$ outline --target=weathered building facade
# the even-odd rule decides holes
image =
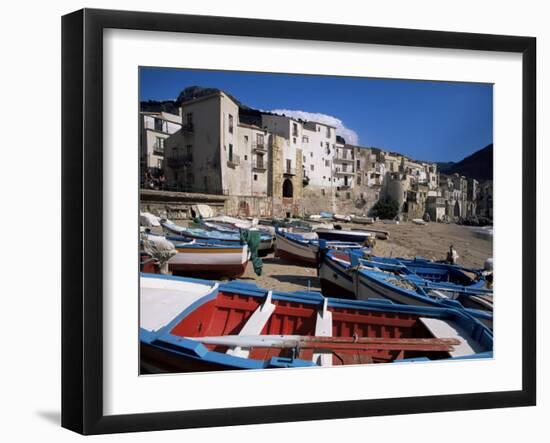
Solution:
[[[165,141],[172,135],[181,129],[181,116],[163,112],[140,112],[140,131],[139,135],[140,151],[140,161],[141,181],[142,187],[149,188],[153,184],[153,180],[163,178],[163,165],[165,153]]]
[[[400,154],[376,148],[351,145],[338,135],[334,126],[261,111],[245,114],[240,104],[232,97],[221,91],[182,102],[178,116],[167,116],[163,113],[143,113],[143,131],[159,132],[162,143],[155,145],[158,139],[142,136],[142,166],[148,166],[151,160],[165,175],[163,190],[225,196],[225,211],[232,215],[261,216],[294,216],[317,213],[322,210],[348,214],[369,215],[374,205],[383,197],[397,201],[400,219],[425,218],[432,220],[453,220],[483,214],[492,218],[492,188],[461,176],[439,174],[436,163],[420,162]]]

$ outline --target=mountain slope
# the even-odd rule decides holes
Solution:
[[[438,166],[439,172],[446,174],[452,174],[457,173],[464,176],[474,178],[480,181],[489,180],[493,180],[493,144],[491,144],[465,158],[459,162],[455,163],[451,162],[443,163],[439,163]]]

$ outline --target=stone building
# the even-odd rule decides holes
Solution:
[[[333,175],[333,163],[336,150],[336,128],[327,124],[311,121],[303,122],[303,135],[302,139],[303,161],[303,166],[305,173],[308,178],[308,186],[319,191],[324,189],[326,195],[330,193],[335,185],[335,179]]]
[[[481,217],[485,217],[491,219],[493,218],[493,181],[487,181],[478,184],[478,192],[476,202],[476,215]]]
[[[345,140],[338,136],[336,144],[336,150],[333,159],[333,173],[334,185],[336,186],[336,190],[343,193],[349,194],[351,189],[355,188],[355,151],[353,146],[345,144]]]
[[[139,134],[140,152],[140,162],[141,182],[143,187],[148,187],[145,182],[150,178],[164,176],[163,166],[165,151],[165,141],[172,135],[181,129],[181,116],[172,114],[165,112],[140,112],[140,130]]]
[[[456,173],[451,175],[440,174],[439,181],[439,190],[446,203],[446,207],[445,214],[448,219],[456,221],[473,214],[469,214],[468,195],[468,181],[465,177]]]
[[[426,200],[426,211],[429,216],[431,221],[439,221],[443,220],[443,219],[446,214],[446,202],[444,198],[440,196],[428,196]]]
[[[302,163],[302,150],[298,148],[295,149],[294,158],[289,159],[289,140],[279,135],[273,135],[270,139],[270,144],[269,148],[270,152],[270,162],[268,170],[268,194],[272,199],[272,208],[273,216],[281,216],[286,217],[302,215],[303,180]],[[296,167],[292,169],[287,165],[296,163]],[[293,160],[291,163],[285,160]]]
[[[492,217],[492,187],[458,175],[439,175],[436,163],[417,161],[401,154],[372,147],[364,147],[347,144],[344,139],[336,134],[336,127],[319,122],[303,120],[242,107],[237,100],[222,91],[217,92],[182,102],[179,117],[162,113],[142,113],[142,165],[154,165],[164,172],[166,179],[164,188],[172,191],[225,196],[224,209],[229,215],[264,216],[295,216],[330,211],[337,213],[367,215],[380,198],[389,197],[398,202],[400,219],[422,218],[427,213],[433,221],[445,219],[456,220],[478,214]]]
[[[168,190],[211,194],[267,196],[267,175],[269,134],[264,129],[254,125],[239,123],[239,105],[230,97],[221,91],[213,94],[182,103],[180,111],[183,122],[181,130],[171,136],[165,143],[165,171]]]

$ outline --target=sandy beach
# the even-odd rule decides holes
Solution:
[[[493,246],[492,237],[478,234],[476,228],[454,224],[432,223],[423,226],[410,223],[401,223],[397,225],[388,225],[380,223],[369,225],[342,224],[342,229],[355,228],[369,228],[388,231],[390,235],[389,240],[378,240],[374,249],[375,255],[411,258],[419,256],[431,259],[444,259],[450,245],[454,246],[459,256],[458,264],[468,267],[477,268],[482,268],[486,259],[493,256]],[[316,291],[321,290],[316,269],[293,265],[282,261],[272,255],[263,259],[263,271],[261,276],[256,276],[250,263],[241,280],[255,283],[259,286],[266,288],[287,291],[305,290],[309,289]]]

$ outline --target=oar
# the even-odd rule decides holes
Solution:
[[[247,348],[310,349],[318,351],[353,350],[377,350],[400,351],[449,352],[453,350],[455,345],[462,343],[457,338],[412,338],[336,337],[312,336],[284,335],[261,335],[253,336],[225,335],[227,336],[184,337],[188,339],[211,345]]]

